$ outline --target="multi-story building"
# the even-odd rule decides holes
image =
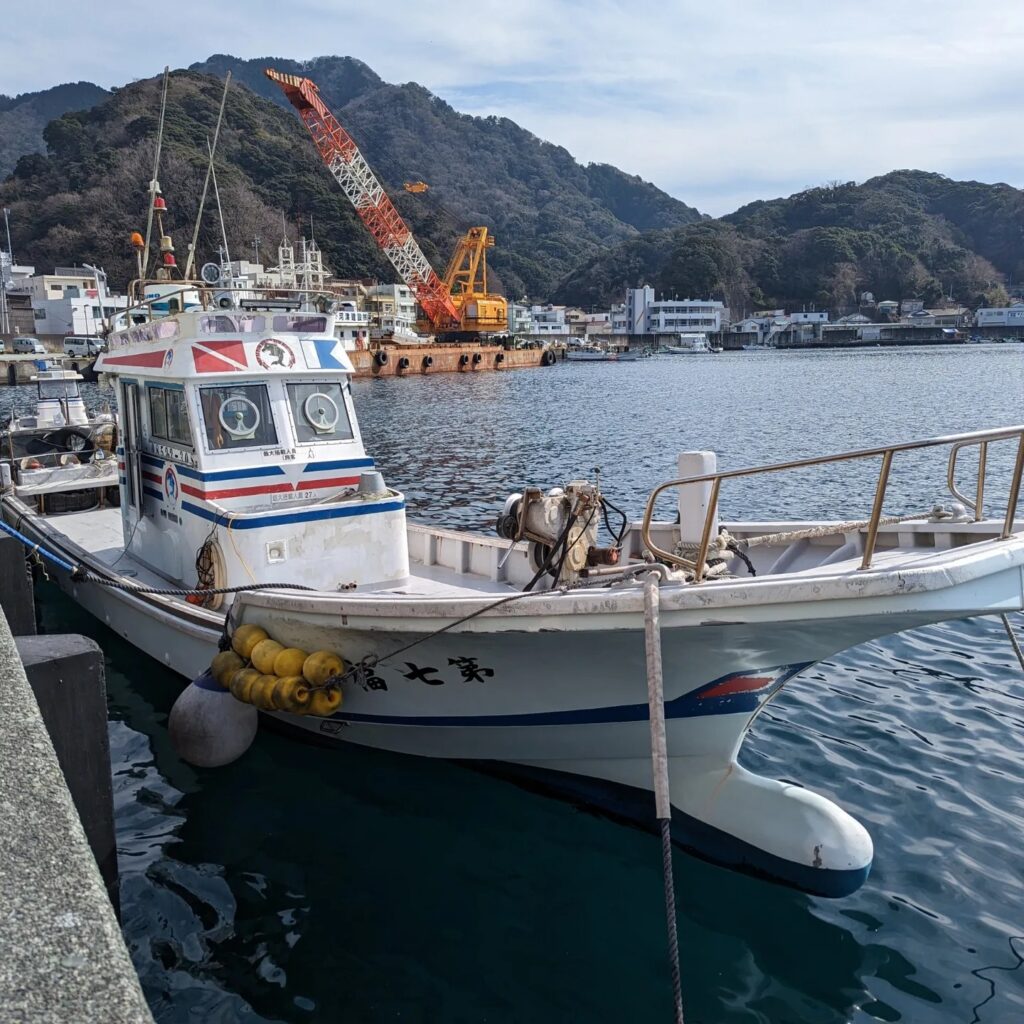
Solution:
[[[828,322],[829,316],[828,312],[822,311],[801,311],[788,314],[790,322],[794,324],[823,324]]]
[[[648,285],[640,288],[627,289],[624,307],[612,309],[612,333],[641,334],[677,334],[683,332],[719,332],[728,321],[728,310],[722,302],[708,299],[656,299],[654,289]]]
[[[546,305],[534,305],[530,307],[530,314],[532,322],[532,335],[544,337],[568,337],[570,333],[570,326],[566,320],[566,306]]]
[[[509,325],[509,333],[530,336],[533,332],[533,321],[531,307],[523,303],[514,303],[510,302],[508,307]]]
[[[376,284],[366,288],[365,307],[370,316],[370,332],[372,338],[390,337],[409,339],[415,335],[416,317],[416,301],[410,289],[405,285],[388,285]]]
[[[27,293],[33,310],[33,333],[44,335],[97,335],[103,331],[106,320],[127,308],[128,297],[107,292],[104,272],[82,267],[57,267],[53,274],[43,274],[26,277],[11,290],[15,293]]]

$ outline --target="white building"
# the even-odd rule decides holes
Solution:
[[[370,315],[371,337],[376,338],[392,336],[398,339],[411,339],[415,335],[417,303],[410,289],[405,285],[377,284],[367,287],[365,303],[367,311]]]
[[[790,322],[796,324],[823,324],[828,322],[829,312],[821,311],[802,311],[788,314]]]
[[[35,334],[54,335],[97,335],[104,330],[106,320],[127,308],[127,296],[107,293],[104,272],[82,267],[57,267],[53,274],[43,274],[26,277],[11,290],[29,295],[33,312],[33,329]]]
[[[510,303],[508,307],[509,323],[509,330],[511,334],[528,335],[533,334],[533,321],[530,307],[522,303]]]
[[[618,309],[613,309],[611,316],[613,333],[639,334],[677,334],[683,332],[719,332],[728,320],[728,311],[722,302],[708,299],[666,299],[656,300],[654,289],[648,285],[640,288],[627,289],[625,303],[620,314]]]
[[[566,320],[566,306],[546,305],[531,305],[530,310],[530,315],[532,322],[532,335],[545,337],[558,336],[568,336],[570,332],[570,326]]]
[[[990,326],[1003,326],[1024,327],[1024,302],[1020,302],[1008,307],[991,307],[979,308],[975,315],[975,323],[977,327]]]

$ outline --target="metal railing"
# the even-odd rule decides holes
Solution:
[[[947,474],[947,483],[952,495],[973,511],[976,522],[982,517],[988,447],[991,442],[1016,438],[1018,442],[1001,539],[1009,538],[1013,530],[1024,470],[1024,425],[991,430],[964,433],[836,454],[777,463],[764,466],[719,472],[672,480],[661,484],[652,491],[646,505],[641,531],[642,543],[656,560],[692,569],[695,582],[700,582],[704,577],[721,485],[723,480],[870,458],[881,457],[881,463],[870,518],[863,524],[867,531],[860,569],[869,569],[873,555],[894,455],[903,451],[951,446]],[[700,541],[695,559],[691,560],[657,547],[651,539],[651,525],[657,498],[667,490],[698,483],[712,483]],[[974,446],[979,448],[978,475],[974,498],[968,498],[957,489],[955,479],[957,456],[962,449]]]

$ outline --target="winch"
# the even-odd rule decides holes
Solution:
[[[598,484],[583,480],[577,480],[544,493],[540,488],[532,487],[508,497],[496,525],[497,535],[512,541],[528,540],[530,561],[537,575],[534,580],[545,574],[553,578],[555,585],[575,582],[590,566],[618,564],[620,546],[599,547],[597,543],[599,527],[607,504],[600,491]]]

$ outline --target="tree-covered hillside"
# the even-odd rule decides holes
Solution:
[[[23,94],[13,97],[0,95],[0,180],[4,179],[13,169],[19,156],[29,153],[46,151],[42,131],[49,121],[69,111],[91,107],[109,94],[105,90],[86,81],[56,86],[41,92]]]
[[[683,296],[714,296],[726,300],[735,313],[758,308],[811,306],[845,312],[856,308],[861,293],[871,291],[877,299],[917,296],[932,304],[948,293],[971,306],[1004,299],[1003,282],[1024,279],[1024,192],[1007,185],[954,181],[937,174],[903,169],[862,183],[830,184],[783,199],[755,202],[718,221],[642,235],[583,265],[561,282],[555,294],[563,301],[602,305],[620,296],[624,286],[650,282],[661,292]]]
[[[388,85],[357,59],[330,57],[302,63],[278,58],[244,61],[221,55],[173,75],[168,114],[175,127],[164,145],[171,163],[161,176],[170,200],[182,216],[196,207],[205,133],[211,132],[220,84],[205,75],[232,72],[227,127],[220,152],[225,183],[234,190],[238,210],[224,198],[235,250],[255,236],[278,239],[281,209],[293,223],[314,218],[317,236],[335,273],[392,278],[372,243],[347,210],[342,195],[318,161],[308,136],[278,87],[263,76],[265,66],[313,77],[323,97],[354,138],[410,223],[427,255],[442,270],[457,235],[473,224],[487,224],[498,239],[489,261],[497,284],[514,297],[548,298],[555,284],[581,262],[648,228],[676,226],[698,220],[701,214],[648,183],[605,165],[582,166],[565,149],[542,141],[507,119],[464,116],[417,84]],[[126,271],[128,255],[116,249],[97,255],[93,238],[139,213],[122,189],[142,191],[150,173],[138,165],[151,150],[158,112],[158,79],[126,86],[97,108],[61,117],[45,131],[49,156],[26,158],[0,194],[17,207],[15,251],[42,264],[83,259],[84,246],[109,267]],[[407,180],[426,180],[430,192],[411,196],[401,188]],[[49,196],[41,207],[38,179],[47,181]],[[110,180],[122,187],[104,193]]]

